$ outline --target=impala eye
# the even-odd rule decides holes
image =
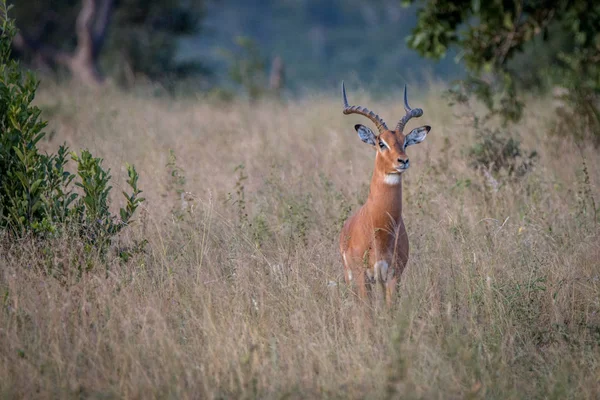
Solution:
[[[379,144],[379,146],[381,150],[385,150],[387,148],[386,144],[382,141],[380,139]]]

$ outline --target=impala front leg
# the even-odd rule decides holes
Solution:
[[[394,268],[389,268],[387,261],[378,261],[375,265],[375,272],[378,280],[381,286],[382,292],[387,304],[388,309],[391,308],[394,294],[399,281],[400,274],[397,274]]]

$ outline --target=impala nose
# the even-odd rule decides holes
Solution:
[[[409,159],[403,160],[405,159],[398,158],[398,162],[399,162],[401,167],[406,168],[410,167],[409,166]]]

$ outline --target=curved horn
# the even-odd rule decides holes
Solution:
[[[407,88],[405,84],[404,93],[404,106],[406,114],[398,123],[396,127],[396,131],[402,132],[406,124],[411,118],[416,117],[421,117],[423,114],[423,110],[419,108],[411,109],[408,103],[407,94]]]
[[[348,103],[344,82],[342,82],[342,90],[343,100],[344,106],[343,113],[347,115],[350,114],[357,114],[362,115],[368,118],[375,124],[378,129],[380,133],[388,129],[385,123],[379,116],[368,109],[357,105],[355,106],[350,106]]]

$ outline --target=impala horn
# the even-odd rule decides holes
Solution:
[[[385,123],[379,116],[368,109],[364,107],[358,105],[354,106],[349,106],[348,102],[344,82],[342,82],[342,90],[343,100],[344,106],[343,113],[347,115],[352,114],[357,114],[365,116],[373,122],[381,133],[384,131],[388,130],[388,129]]]
[[[419,108],[411,109],[408,103],[407,94],[407,88],[405,84],[404,93],[404,106],[406,114],[398,123],[396,127],[396,131],[403,133],[403,130],[406,124],[411,118],[416,117],[421,117],[423,114],[423,110]]]

